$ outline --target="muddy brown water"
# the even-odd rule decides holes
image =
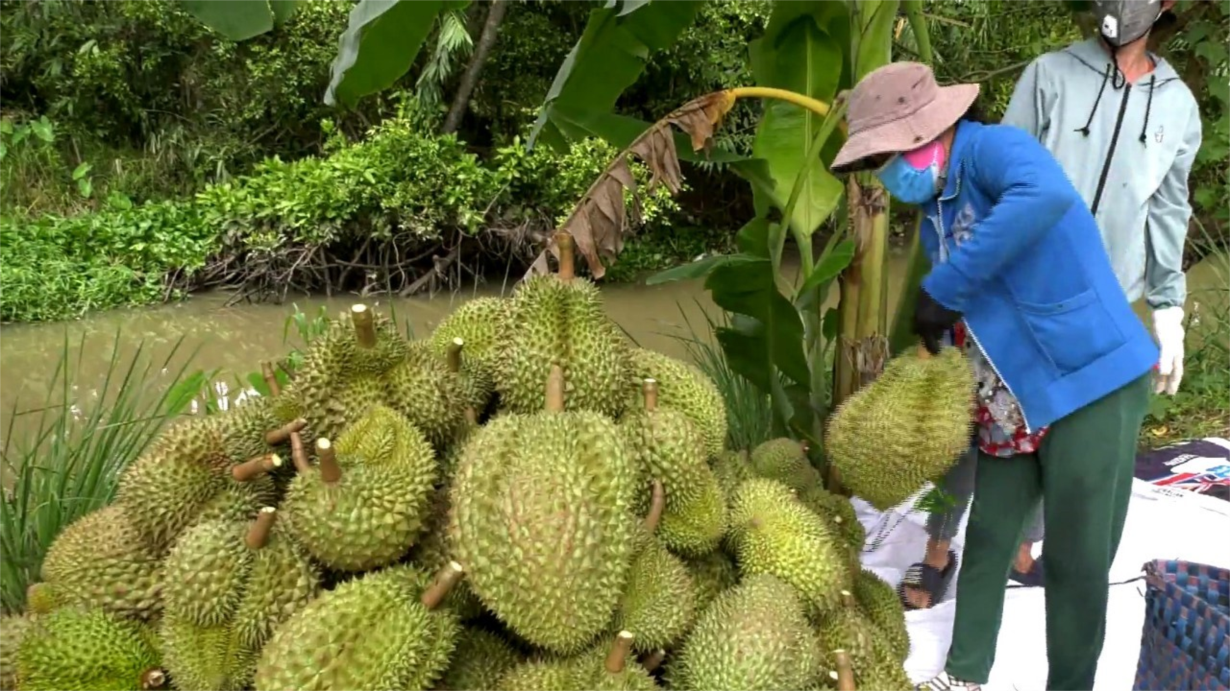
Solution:
[[[151,361],[162,365],[182,338],[181,350],[168,362],[164,382],[191,357],[191,368],[244,374],[257,370],[261,360],[278,358],[300,343],[293,327],[286,333],[286,321],[297,307],[313,317],[322,306],[335,316],[360,299],[354,296],[298,298],[281,305],[262,304],[225,307],[226,294],[204,294],[174,305],[96,313],[74,322],[5,325],[0,330],[0,436],[21,435],[29,416],[19,415],[14,429],[10,429],[10,414],[41,406],[67,340],[73,349],[74,399],[78,409],[95,405],[115,349],[125,364],[141,345]],[[680,358],[688,352],[679,339],[696,335],[709,339],[705,313],[717,317],[718,310],[698,280],[661,285],[617,284],[602,286],[606,313],[640,344]],[[375,296],[362,301],[389,315],[391,307],[401,323],[408,321],[416,335],[424,335],[461,303],[473,297],[510,292],[498,283],[456,293],[400,299]],[[1224,300],[1227,277],[1220,269],[1204,263],[1189,272],[1189,290],[1195,302],[1211,290]],[[895,306],[905,265],[902,249],[891,253],[889,304]],[[156,377],[151,388],[165,387]]]

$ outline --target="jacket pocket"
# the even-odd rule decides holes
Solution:
[[[1095,290],[1089,289],[1063,301],[1041,304],[1018,301],[1024,321],[1043,352],[1061,374],[1065,375],[1079,370],[1118,348],[1125,342],[1122,331],[1104,306]]]

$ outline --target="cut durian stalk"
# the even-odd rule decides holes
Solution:
[[[832,652],[836,661],[837,687],[838,691],[856,691],[856,687],[854,677],[851,661],[849,654],[844,650],[839,649]]]
[[[232,467],[232,477],[239,482],[248,482],[264,475],[282,466],[282,460],[275,452],[256,457]]]
[[[245,538],[245,543],[249,549],[257,550],[262,548],[267,544],[276,516],[276,509],[270,505],[261,508],[256,519],[252,524]]]
[[[460,372],[462,352],[464,345],[464,340],[459,337],[455,337],[447,348],[447,366],[449,371],[455,374]]]
[[[651,673],[658,669],[664,661],[666,656],[666,651],[660,648],[642,658],[641,665],[646,671]]]
[[[553,365],[546,384],[546,411],[554,413],[560,413],[564,411],[565,399],[565,385],[563,371],[562,367],[558,365]]]
[[[575,257],[573,239],[571,235],[566,232],[562,231],[556,234],[555,238],[559,254],[559,259],[557,276],[560,281],[567,282],[571,281],[575,276]]]
[[[476,410],[471,406],[467,406],[463,412],[465,420],[468,426],[473,427],[478,426],[478,420]]]
[[[292,460],[297,472],[306,472],[310,467],[308,460],[306,451],[301,436],[297,432],[290,435],[290,441],[292,453]]]
[[[855,608],[857,605],[856,601],[852,593],[847,590],[843,590],[840,592],[842,603],[846,608]]]
[[[140,686],[143,691],[152,691],[165,688],[168,679],[165,671],[159,668],[152,668],[142,672],[140,680]]]
[[[321,479],[325,484],[332,485],[340,481],[342,475],[342,471],[336,457],[336,453],[330,441],[324,437],[317,440],[316,445]]]
[[[377,337],[372,313],[365,304],[355,304],[350,308],[352,324],[355,330],[356,341],[359,346],[366,349],[375,348],[377,341]]]
[[[307,420],[303,418],[298,418],[280,427],[266,433],[266,443],[271,446],[275,446],[287,442],[294,435],[306,428],[307,424]]]
[[[625,630],[619,632],[613,645],[605,660],[605,669],[612,674],[617,674],[623,671],[632,648],[634,636],[631,632]]]
[[[270,395],[274,397],[281,395],[280,385],[277,379],[272,363],[268,361],[261,361],[262,377],[266,383],[270,391]]]
[[[440,570],[431,586],[425,589],[421,597],[421,603],[429,610],[434,610],[442,603],[452,589],[460,580],[464,573],[463,567],[457,561],[451,561]]]
[[[652,481],[650,508],[644,520],[644,527],[651,535],[655,532],[661,520],[665,507],[665,492],[663,483],[655,477]]]
[[[643,382],[642,388],[645,410],[651,412],[656,411],[658,400],[658,385],[655,379],[650,378],[646,378]]]

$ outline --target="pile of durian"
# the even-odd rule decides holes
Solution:
[[[574,275],[566,241],[557,274],[528,278],[507,299],[481,298],[463,304],[422,341],[404,340],[393,322],[359,305],[314,341],[284,391],[264,365],[272,393],[218,415],[191,417],[173,426],[121,475],[116,502],[73,523],[57,537],[30,592],[27,612],[0,620],[0,687],[41,691],[77,689],[292,690],[846,689],[910,689],[902,664],[910,649],[902,609],[892,587],[858,565],[864,536],[849,500],[826,491],[802,444],[783,437],[749,450],[727,450],[725,406],[714,384],[692,365],[632,345],[606,316],[593,283]]]

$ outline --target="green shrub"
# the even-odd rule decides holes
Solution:
[[[309,290],[331,286],[347,273],[337,267],[360,263],[367,268],[356,277],[367,287],[396,289],[429,266],[433,251],[461,237],[491,236],[496,241],[488,252],[503,259],[510,237],[519,241],[545,233],[565,217],[616,152],[613,147],[599,140],[579,142],[561,156],[542,146],[527,152],[517,139],[484,162],[452,136],[424,135],[404,117],[379,124],[364,140],[350,145],[336,144],[331,154],[287,163],[273,158],[258,165],[252,173],[208,187],[191,199],[133,204],[116,197],[99,212],[72,216],[45,216],[32,221],[9,218],[0,223],[0,282],[0,320],[31,321],[74,317],[90,310],[153,303],[213,284],[248,285],[276,282]],[[663,188],[645,198],[642,216],[652,225],[677,206]],[[424,255],[424,261],[409,267],[398,258]],[[634,165],[641,180],[648,182],[647,170]]]

